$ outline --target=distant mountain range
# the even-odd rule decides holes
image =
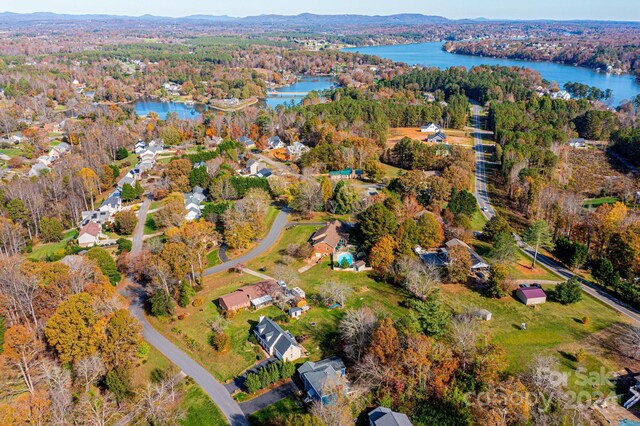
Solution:
[[[24,14],[3,11],[0,15],[0,23],[9,24],[37,22],[70,21],[104,21],[125,20],[148,21],[201,22],[227,22],[252,24],[273,25],[281,24],[310,26],[315,25],[382,25],[386,26],[393,25],[414,25],[437,24],[456,22],[440,16],[433,16],[418,14],[401,14],[380,16],[354,15],[321,15],[306,13],[295,15],[277,15],[273,14],[243,17],[204,15],[194,15],[177,18],[150,15],[134,16],[109,15],[103,14],[88,14],[80,15],[40,12]]]
[[[26,24],[38,22],[83,21],[122,21],[155,22],[220,23],[271,26],[284,25],[288,26],[321,27],[330,25],[359,26],[398,26],[427,25],[461,23],[518,22],[556,22],[552,20],[539,19],[530,21],[524,20],[490,19],[481,17],[470,19],[461,19],[453,20],[441,16],[405,13],[390,15],[360,15],[354,14],[322,15],[307,13],[296,15],[281,15],[271,14],[242,17],[233,17],[225,15],[194,15],[176,18],[151,15],[133,16],[98,14],[61,14],[46,12],[25,13],[3,12],[0,15],[0,24]],[[614,23],[614,21],[604,21],[570,20],[561,22],[572,22],[577,23],[600,22]]]

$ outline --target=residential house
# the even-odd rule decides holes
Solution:
[[[47,167],[51,166],[52,163],[54,159],[47,155],[48,156],[42,156],[38,157],[37,161]]]
[[[413,426],[406,414],[395,412],[388,408],[384,407],[377,407],[368,414],[369,422],[369,426]]]
[[[44,124],[43,129],[47,132],[58,132],[60,129],[60,124],[57,122],[50,122],[52,123],[48,123]]]
[[[105,200],[101,205],[98,210],[101,211],[108,212],[110,217],[113,217],[116,213],[120,211],[122,207],[122,199],[120,195],[120,192],[116,190],[111,194]]]
[[[311,242],[313,247],[313,252],[315,257],[321,257],[331,255],[339,248],[347,244],[348,242],[348,235],[343,224],[339,221],[333,221],[314,232],[311,238]]]
[[[435,133],[430,135],[426,138],[427,142],[440,144],[441,143],[445,143],[447,139],[446,135],[443,132],[439,131]]]
[[[262,168],[256,173],[256,177],[265,178],[269,178],[273,174],[271,169],[267,168]]]
[[[279,136],[274,136],[267,139],[267,150],[280,149],[285,147],[284,143]]]
[[[201,204],[206,200],[206,196],[204,193],[204,189],[198,186],[195,186],[192,191],[192,192],[184,194],[185,200],[185,208],[187,212],[185,215],[185,219],[188,221],[192,221],[200,218],[202,208]]]
[[[363,174],[363,170],[357,169],[348,168],[342,170],[334,171],[330,171],[329,174],[330,179],[338,180],[345,179],[349,179],[362,178]]]
[[[98,244],[101,233],[101,225],[93,221],[89,221],[89,222],[80,228],[79,234],[77,239],[79,247],[88,247],[93,246]]]
[[[264,165],[258,160],[252,159],[250,159],[246,162],[245,167],[245,173],[251,175],[256,175],[260,170],[264,168]]]
[[[425,125],[421,126],[420,130],[422,134],[423,133],[435,133],[440,132],[440,127],[434,123],[430,122]]]
[[[310,149],[309,147],[298,141],[296,141],[291,145],[286,148],[288,158],[294,161],[300,158],[304,153],[309,151]]]
[[[531,285],[523,284],[516,290],[516,295],[526,306],[541,304],[545,303],[547,296],[543,289],[539,285],[535,284]]]
[[[456,238],[455,239],[450,240],[445,243],[445,248],[441,250],[447,262],[451,261],[450,260],[448,254],[448,250],[456,246],[461,246],[465,247],[468,251],[471,259],[472,264],[469,272],[476,272],[489,270],[490,268],[489,264],[487,264],[481,256],[466,243]]]
[[[273,280],[267,280],[255,284],[242,287],[231,293],[222,296],[218,299],[220,307],[225,311],[237,311],[243,309],[247,309],[253,306],[254,308],[261,307],[271,302],[274,296],[280,292],[280,286]]]
[[[255,147],[255,142],[247,137],[245,136],[239,137],[237,141],[245,146],[245,148],[250,149]]]
[[[319,401],[324,405],[334,403],[340,391],[345,395],[348,391],[348,387],[345,376],[346,368],[342,359],[336,356],[316,362],[306,361],[297,371],[304,385],[305,390],[309,401]]]
[[[218,146],[223,140],[223,138],[218,136],[212,136],[214,137],[207,138],[205,141],[206,146],[210,148],[213,148]]]
[[[563,91],[553,92],[550,95],[551,99],[558,99],[569,100],[571,99],[571,95],[566,91],[562,90]]]
[[[270,356],[274,356],[280,360],[293,361],[301,358],[304,354],[304,349],[298,344],[293,335],[289,332],[284,330],[277,324],[269,318],[261,316],[258,324],[254,330],[254,334],[259,343]]]
[[[136,181],[136,178],[134,174],[130,171],[122,178],[118,181],[117,186],[117,187],[121,189],[125,184],[128,184],[134,186]]]
[[[33,165],[32,166],[28,174],[29,177],[33,177],[42,175],[42,174],[47,172],[51,169],[40,162],[38,162]]]
[[[139,155],[146,151],[146,143],[142,140],[138,140],[134,148],[134,153],[137,155]]]
[[[103,211],[98,210],[94,211],[83,211],[81,214],[82,220],[80,226],[83,226],[92,221],[102,225],[110,221],[111,216],[108,211]]]
[[[568,145],[571,147],[576,148],[586,148],[586,142],[584,138],[573,138],[568,141]]]

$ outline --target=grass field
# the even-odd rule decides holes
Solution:
[[[148,214],[146,220],[144,228],[144,234],[147,235],[154,234],[158,229],[152,213]]]
[[[478,210],[477,210],[471,219],[471,229],[475,231],[481,231],[486,223],[487,223],[487,220],[483,214]]]
[[[186,411],[186,415],[180,423],[185,426],[202,426],[227,425],[228,423],[226,419],[218,408],[197,384],[192,384],[187,389],[180,407]]]
[[[562,279],[539,263],[537,263],[535,268],[531,269],[532,260],[525,253],[518,249],[517,254],[517,261],[508,263],[509,276],[513,279],[521,279],[559,281]],[[488,243],[483,241],[475,240],[472,245],[476,249],[477,253],[489,260],[490,260],[490,255],[491,245]]]
[[[319,228],[319,226],[308,225],[299,225],[291,228],[283,232],[275,245],[271,247],[268,251],[257,259],[248,262],[248,267],[255,270],[267,270],[272,271],[276,261],[282,257],[284,251],[289,244],[302,244],[308,241],[315,230]],[[297,269],[303,265],[302,261],[295,260],[290,266],[293,268]]]
[[[269,421],[281,415],[290,414],[296,414],[305,412],[298,401],[292,395],[275,403],[249,416],[248,420],[252,426],[261,426],[269,424]]]
[[[214,249],[216,250],[213,250],[207,254],[207,263],[206,267],[209,268],[217,265],[221,263],[219,256],[219,249]]]
[[[543,352],[555,356],[560,361],[563,371],[572,371],[580,365],[572,356],[582,347],[588,354],[586,362],[582,364],[588,368],[597,370],[601,365],[609,370],[615,370],[619,368],[612,359],[602,356],[591,349],[588,340],[591,335],[602,331],[623,320],[617,313],[586,294],[580,302],[566,306],[550,301],[535,308],[525,306],[510,295],[500,300],[487,298],[461,285],[444,285],[442,288],[445,301],[455,312],[461,312],[467,307],[475,307],[488,310],[494,315],[490,321],[483,323],[482,329],[497,343],[504,349],[510,372],[518,372],[526,368],[528,362],[536,353]],[[584,315],[590,315],[590,322],[586,325],[581,322]],[[527,330],[522,330],[520,326],[524,321],[527,325]],[[549,292],[550,286],[542,286]]]
[[[0,149],[0,153],[8,156],[13,158],[14,157],[21,155],[22,155],[23,151],[20,149],[13,148],[9,148],[7,149]]]
[[[588,208],[596,208],[604,204],[612,204],[616,202],[620,201],[620,199],[616,197],[600,197],[602,198],[597,198],[585,199],[583,202],[583,207]]]
[[[77,234],[77,230],[74,229],[64,234],[63,238],[60,242],[54,243],[41,244],[36,246],[33,250],[28,256],[28,260],[38,261],[42,261],[46,260],[49,256],[53,255],[57,251],[64,250],[70,240],[76,238]]]

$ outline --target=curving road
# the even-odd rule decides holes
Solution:
[[[125,296],[132,301],[129,309],[132,315],[138,319],[142,326],[144,339],[198,383],[205,392],[224,414],[232,426],[249,426],[248,421],[243,411],[234,399],[230,395],[224,386],[220,383],[205,369],[187,354],[172,343],[154,328],[146,319],[142,308],[141,295],[134,294],[134,290],[129,287],[123,290]],[[281,210],[276,217],[272,226],[267,235],[254,250],[239,257],[206,270],[204,275],[208,275],[223,271],[235,266],[240,263],[244,263],[262,254],[274,244],[287,223],[290,211]],[[142,249],[142,245],[144,233],[144,225],[151,200],[146,199],[139,211],[138,222],[133,237],[132,252],[133,256]]]
[[[205,270],[204,275],[205,276],[213,274],[227,270],[236,266],[239,264],[244,264],[254,258],[264,253],[275,244],[281,233],[287,224],[290,212],[287,208],[279,211],[273,223],[271,228],[265,238],[251,251],[237,258],[228,261]]]
[[[635,321],[640,322],[640,311],[617,299],[593,284],[574,274],[551,259],[543,254],[538,253],[536,260],[542,264],[558,276],[564,279],[568,279],[575,276],[581,281],[583,291],[626,316]],[[473,105],[474,141],[476,156],[476,170],[475,175],[476,179],[475,190],[475,195],[482,212],[488,220],[495,216],[495,212],[490,202],[486,181],[484,150],[482,143],[479,115],[481,108],[477,105]],[[516,234],[514,234],[517,244],[526,255],[533,259],[535,251],[532,247],[527,244]]]

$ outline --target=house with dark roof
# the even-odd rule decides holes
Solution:
[[[279,325],[269,318],[261,316],[258,324],[254,330],[254,334],[259,343],[262,347],[270,356],[274,356],[281,360],[293,361],[300,358],[304,355],[304,350],[297,342],[291,333],[282,329]]]
[[[237,141],[242,144],[247,148],[251,148],[255,147],[255,142],[247,137],[245,136],[239,137]]]
[[[313,251],[315,257],[321,257],[333,254],[340,247],[348,244],[348,235],[343,224],[339,221],[334,221],[317,230],[312,236],[311,240]]]
[[[425,139],[427,142],[440,144],[441,143],[445,143],[447,139],[447,138],[444,132],[439,131],[435,133],[430,135]]]
[[[543,289],[539,285],[535,284],[530,285],[526,284],[521,284],[517,290],[516,295],[524,304],[528,306],[540,304],[545,303],[547,296]]]
[[[379,407],[369,413],[369,426],[412,426],[410,421],[406,414],[398,413],[388,408],[384,407]]]
[[[348,385],[345,376],[346,368],[344,363],[341,358],[336,356],[316,362],[306,361],[297,371],[302,381],[309,401],[319,401],[324,405],[334,403],[340,391],[345,395],[348,391]]]
[[[284,143],[279,136],[274,136],[267,139],[267,149],[270,150],[278,149],[286,147]]]
[[[395,412],[388,408],[384,407],[377,407],[368,414],[370,426],[413,426],[406,414]]]
[[[462,241],[456,238],[454,238],[445,243],[445,248],[441,249],[441,252],[447,262],[449,262],[448,250],[456,246],[461,246],[467,249],[469,253],[472,262],[470,272],[486,271],[490,269],[490,265],[476,252],[469,245]]]

